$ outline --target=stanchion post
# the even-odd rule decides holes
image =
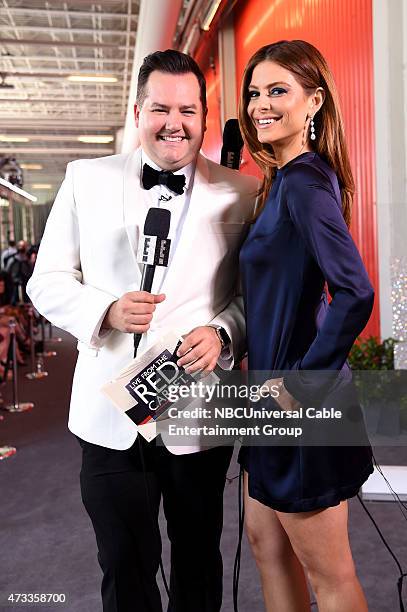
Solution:
[[[46,351],[45,348],[45,321],[43,316],[42,315],[40,319],[41,333],[41,338],[43,345],[43,349],[42,356],[45,357],[54,357],[57,355],[56,351]]]
[[[31,380],[41,379],[48,376],[48,372],[43,370],[43,362],[42,358],[38,357],[36,361],[35,352],[34,325],[33,324],[34,318],[34,314],[32,306],[28,311],[29,321],[29,325],[31,348],[31,372],[25,375],[27,378]]]
[[[49,321],[48,320],[49,329],[49,333],[48,342],[52,344],[62,342],[62,338],[60,337],[53,337],[53,327],[51,322]]]
[[[31,342],[30,350],[31,364],[31,368],[32,372],[34,371],[35,367],[35,344],[33,326],[33,316],[34,316],[32,307],[28,311],[29,320],[29,324],[30,344]]]
[[[3,407],[3,410],[10,412],[23,412],[31,409],[35,406],[32,402],[28,402],[20,403],[18,395],[18,381],[17,370],[16,337],[16,324],[14,319],[10,319],[9,323],[10,335],[10,339],[12,350],[12,371],[13,377],[12,381],[13,389],[13,404]]]

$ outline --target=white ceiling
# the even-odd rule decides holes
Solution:
[[[0,0],[0,73],[5,74],[5,84],[14,84],[14,88],[0,88],[0,135],[28,137],[30,142],[18,143],[0,142],[0,157],[14,154],[19,163],[35,163],[43,165],[43,170],[24,171],[24,189],[39,197],[39,202],[50,200],[62,180],[67,162],[73,159],[114,154],[114,144],[87,144],[76,141],[79,135],[115,135],[116,130],[124,125],[135,43],[139,5],[139,0],[68,0],[64,1],[24,0]],[[73,75],[109,75],[119,79],[114,83],[77,83],[69,81],[66,76]],[[51,183],[52,190],[36,189],[31,186],[36,183]]]

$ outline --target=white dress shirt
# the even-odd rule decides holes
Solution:
[[[168,209],[171,213],[170,226],[168,237],[171,241],[171,244],[169,256],[168,267],[161,266],[157,266],[155,270],[152,288],[152,293],[159,294],[162,286],[169,266],[170,266],[176,250],[188,210],[192,191],[196,164],[195,161],[176,171],[172,174],[185,176],[185,185],[183,194],[179,195],[172,191],[165,185],[156,185],[148,190],[144,189],[142,183],[142,170],[145,163],[149,165],[155,170],[162,171],[163,169],[153,162],[142,149],[141,157],[140,180],[140,185],[143,190],[144,200],[151,207],[156,207]],[[229,361],[232,355],[231,347],[227,346],[222,351],[220,357],[220,364],[224,361]],[[201,324],[205,325],[205,321]]]
[[[143,190],[144,200],[148,204],[148,208],[152,207],[156,207],[168,209],[171,213],[170,226],[168,237],[171,241],[168,266],[170,266],[176,250],[188,210],[193,183],[195,168],[195,162],[191,162],[190,164],[174,172],[175,175],[184,175],[186,180],[183,194],[179,195],[172,191],[165,185],[156,185],[148,190]],[[156,266],[152,289],[152,293],[160,293],[161,288],[168,268],[163,266]],[[142,181],[142,170],[145,163],[154,169],[159,171],[163,170],[148,157],[144,151],[142,151],[141,159],[140,178],[140,185],[143,189]]]

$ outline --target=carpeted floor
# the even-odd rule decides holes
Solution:
[[[2,413],[5,418],[0,424],[0,445],[9,444],[17,447],[17,455],[0,462],[0,486],[1,504],[0,537],[1,564],[0,569],[0,610],[39,610],[79,612],[97,612],[102,610],[99,595],[100,572],[96,557],[96,549],[91,524],[81,504],[78,479],[80,464],[80,448],[66,427],[70,389],[76,355],[74,342],[68,335],[60,333],[64,342],[54,346],[59,355],[45,361],[50,377],[37,381],[29,381],[21,377],[29,368],[21,368],[20,401],[35,401],[35,407],[31,412],[16,414]],[[352,547],[359,575],[368,598],[370,612],[397,612],[399,608],[396,584],[399,573],[395,563],[381,542],[369,519],[356,499],[350,502],[350,528]],[[237,480],[226,486],[225,499],[225,523],[222,543],[225,571],[223,612],[232,612],[232,571],[237,539]],[[382,502],[367,504],[407,572],[407,529],[401,513],[395,503]],[[263,608],[258,576],[246,542],[243,544],[239,605],[240,612],[260,612]],[[66,597],[66,604],[6,604],[9,593],[63,593]],[[377,449],[377,459],[388,463],[407,464],[407,448],[401,449]],[[164,536],[164,562],[168,571],[168,547]],[[9,399],[11,390],[9,382],[2,390],[3,396]],[[230,476],[237,475],[238,469],[234,461],[230,468]],[[404,599],[407,608],[407,583],[404,589]],[[162,534],[166,527],[162,522]]]

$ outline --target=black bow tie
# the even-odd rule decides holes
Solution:
[[[142,181],[143,187],[148,190],[157,185],[164,185],[177,194],[180,195],[184,192],[184,187],[186,182],[186,178],[184,174],[176,175],[169,171],[159,171],[154,169],[147,164],[143,164]]]

